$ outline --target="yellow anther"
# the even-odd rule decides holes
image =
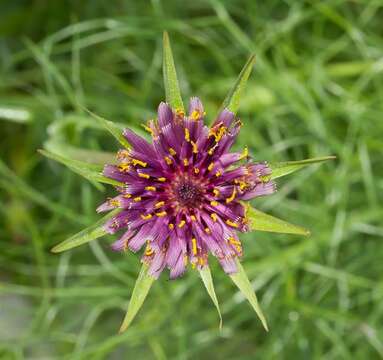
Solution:
[[[144,124],[141,124],[142,127],[153,136],[154,134],[153,130],[151,128]]]
[[[193,215],[190,216],[190,217],[192,221],[196,221],[196,217]]]
[[[166,211],[162,211],[162,212],[155,213],[157,217],[163,217],[167,215],[167,212]]]
[[[226,203],[230,203],[231,202],[235,199],[236,193],[236,189],[234,186],[233,191],[230,197],[228,198],[226,198]]]
[[[222,175],[223,174],[219,171],[218,170],[215,174],[216,177],[218,177]]]
[[[130,194],[124,194],[123,197],[126,198],[130,198],[133,196]]]
[[[145,190],[150,191],[156,191],[156,188],[153,186],[147,186],[146,185]]]
[[[152,218],[152,215],[150,214],[146,214],[148,215],[141,214],[141,218],[144,220],[148,220]]]
[[[154,252],[154,250],[148,245],[147,249],[145,251],[145,255],[148,256],[152,255]]]
[[[246,182],[240,181],[239,183],[240,185],[240,189],[243,190],[247,187],[247,183]]]
[[[120,163],[118,167],[120,172],[125,172],[129,170],[130,166],[128,163]]]
[[[205,233],[210,234],[211,234],[211,230],[207,227],[203,230],[205,230]]]
[[[133,200],[136,202],[137,202],[141,201],[141,197],[139,196],[135,197]]]
[[[219,190],[215,188],[214,190],[213,188],[213,192],[216,197],[218,197],[220,194]]]
[[[210,202],[211,206],[215,206],[214,207],[219,205],[220,204],[216,201],[214,200]]]
[[[192,149],[193,153],[197,154],[198,152],[198,148],[197,144],[193,141],[191,141],[192,147]]]
[[[194,110],[190,115],[190,118],[193,120],[197,120],[199,119],[201,114],[200,113],[198,110]]]
[[[184,265],[186,266],[188,263],[188,256],[186,255],[185,254],[183,260],[184,258]]]
[[[182,228],[186,223],[186,221],[185,220],[181,220],[179,224],[178,225],[179,228]]]
[[[122,149],[118,151],[117,155],[117,159],[121,160],[129,158],[129,151],[125,149]]]
[[[226,224],[233,227],[238,228],[239,226],[237,223],[233,222],[230,220],[226,220]]]
[[[197,174],[200,172],[200,169],[195,167],[194,169],[194,173]]]
[[[188,166],[189,164],[189,163],[188,159],[183,159],[184,166]]]
[[[233,237],[231,237],[230,236],[229,241],[231,244],[240,246],[241,244],[241,242],[237,240]]]
[[[215,148],[214,147],[210,149],[209,148],[208,153],[209,155],[213,155]]]
[[[169,152],[172,156],[176,155],[176,151],[172,148],[167,149],[169,150]]]
[[[149,179],[150,177],[150,175],[143,173],[138,173],[138,176],[142,178]]]
[[[184,109],[179,108],[178,107],[175,111],[178,116],[183,117],[185,114],[183,110]]]
[[[110,199],[109,202],[110,205],[116,207],[120,206],[120,201],[116,199]]]
[[[192,269],[195,269],[196,267],[196,266],[195,262],[191,262]]]
[[[164,177],[159,177],[161,178],[156,179],[161,182],[165,182],[166,180],[166,178]]]
[[[147,165],[147,163],[137,159],[132,159],[132,162],[134,166],[137,165],[141,165],[139,166],[146,167]]]
[[[158,208],[166,204],[165,203],[164,201],[159,201],[161,202],[157,202],[154,206],[156,208]]]
[[[196,238],[192,238],[192,247],[193,255],[196,255],[197,253],[197,245]]]
[[[245,147],[241,155],[240,159],[247,158],[249,153],[248,150],[248,149],[249,148]]]
[[[164,159],[168,165],[171,165],[172,164],[172,160],[168,157],[166,157],[168,156],[164,157]]]
[[[214,220],[212,221],[216,222],[218,217],[217,216],[215,213],[211,213],[213,214],[210,214],[210,217]]]
[[[211,171],[213,169],[214,165],[214,163],[210,163],[207,169],[209,170],[207,171]]]
[[[174,224],[170,223],[169,222],[168,227],[170,230],[174,229]]]
[[[185,136],[184,136],[186,141],[189,142],[190,142],[190,133],[188,128],[185,128],[184,130],[185,134]]]

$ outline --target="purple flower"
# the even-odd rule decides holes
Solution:
[[[208,265],[208,253],[211,252],[218,260],[226,273],[231,274],[237,271],[235,258],[242,256],[242,245],[237,233],[249,231],[246,215],[246,208],[243,201],[275,192],[275,183],[268,178],[272,171],[265,162],[255,163],[249,158],[247,148],[242,152],[229,152],[240,130],[241,123],[232,112],[224,108],[210,128],[203,124],[205,113],[201,101],[197,98],[191,98],[188,117],[181,110],[173,110],[165,103],[159,104],[157,121],[151,120],[145,128],[152,136],[152,144],[128,129],[122,133],[131,145],[131,149],[118,151],[118,165],[105,165],[104,175],[126,185],[117,188],[119,194],[98,207],[98,212],[121,208],[121,212],[109,220],[104,226],[107,232],[112,234],[120,230],[125,231],[120,239],[112,244],[112,249],[118,251],[127,249],[136,252],[145,247],[142,261],[149,265],[149,274],[157,278],[166,266],[170,271],[170,279],[176,278],[184,273],[189,262],[194,267],[201,268]]]

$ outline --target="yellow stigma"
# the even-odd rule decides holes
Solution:
[[[207,171],[211,171],[213,169],[214,165],[213,161],[212,163],[210,163],[207,169],[209,170]]]
[[[146,167],[147,165],[147,163],[137,159],[132,159],[132,162],[134,166],[137,165],[141,165],[139,166]]]
[[[214,188],[213,191],[214,194],[217,198],[220,194],[220,193],[218,189]]]
[[[126,193],[128,194],[124,194],[123,197],[126,198],[131,198],[132,196],[133,195]]]
[[[193,141],[191,141],[192,146],[193,150],[192,148],[193,153],[197,154],[198,153],[198,149],[197,144]]]
[[[240,159],[247,158],[249,153],[248,150],[248,149],[249,148],[245,147],[241,155]]]
[[[158,208],[164,205],[166,203],[163,201],[159,201],[161,202],[157,202],[154,206],[156,208]]]
[[[138,175],[139,177],[149,179],[150,177],[150,175],[143,173],[138,173]]]
[[[144,220],[148,220],[152,218],[152,215],[150,214],[146,214],[148,215],[141,214],[141,218]]]
[[[218,221],[217,220],[217,215],[214,213],[210,214],[210,215],[214,222]]]
[[[153,186],[147,186],[146,185],[145,190],[150,191],[156,191],[156,188]]]
[[[120,206],[120,201],[116,199],[110,199],[109,202],[110,205],[116,207]]]
[[[223,174],[219,171],[218,170],[215,174],[216,177],[218,177],[222,175]]]
[[[192,238],[192,247],[193,255],[196,255],[197,253],[197,247],[196,238]]]
[[[172,164],[172,160],[168,157],[166,157],[168,156],[164,157],[164,159],[168,165],[171,165]]]
[[[190,216],[190,217],[192,221],[196,221],[196,217],[193,215]]]
[[[234,186],[233,191],[230,197],[228,198],[226,198],[226,203],[230,203],[231,202],[235,199],[236,193],[236,189]]]
[[[179,228],[182,228],[186,223],[186,221],[185,220],[181,220],[179,224],[178,225]]]
[[[167,215],[167,212],[166,211],[162,211],[162,212],[155,213],[157,217],[163,217]]]
[[[174,224],[170,223],[169,222],[168,227],[171,231],[172,230],[174,229]]]
[[[172,148],[169,148],[169,152],[172,156],[176,155],[176,151]]]
[[[164,177],[159,177],[161,178],[156,179],[161,182],[165,182],[166,180],[166,178]]]
[[[152,255],[154,252],[154,251],[150,246],[148,243],[146,250],[145,251],[145,255],[148,256]]]
[[[183,159],[184,166],[188,166],[189,164],[189,163],[188,159]]]
[[[197,174],[200,172],[200,169],[195,167],[194,169],[194,173]]]
[[[210,149],[209,148],[208,153],[209,155],[213,155],[215,148],[214,147]]]
[[[198,120],[200,117],[200,112],[197,110],[195,110],[191,113],[190,118],[193,120]]]
[[[239,226],[237,223],[233,222],[230,220],[226,220],[226,224],[235,228],[238,228]]]
[[[207,227],[203,230],[205,230],[205,233],[210,234],[211,234],[211,230]]]
[[[230,243],[234,245],[239,245],[240,247],[241,243],[241,242],[237,240],[233,237],[230,237],[229,240]]]
[[[133,200],[136,202],[137,202],[141,201],[141,197],[139,196],[135,197]]]
[[[153,136],[154,134],[153,130],[148,126],[144,124],[141,124],[142,127]]]
[[[130,166],[128,163],[120,163],[118,167],[120,172],[125,172],[129,170]]]
[[[220,204],[216,201],[214,200],[210,202],[211,206],[215,206],[214,207],[219,205]]]
[[[190,133],[188,128],[185,128],[184,130],[185,134],[185,136],[184,136],[186,141],[189,142],[190,142]]]
[[[175,112],[177,113],[175,114],[181,117],[183,117],[185,114],[183,110],[184,109],[178,108],[176,108]]]

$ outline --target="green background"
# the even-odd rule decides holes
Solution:
[[[382,202],[383,90],[383,1],[373,1],[217,1],[95,1],[14,1],[0,1],[0,359],[373,359],[383,357],[383,215]],[[244,266],[259,297],[271,331],[266,334],[251,308],[212,258],[210,262],[224,319],[223,332],[218,331],[218,316],[195,270],[176,281],[168,281],[166,273],[155,283],[145,303],[130,329],[122,335],[117,335],[139,268],[138,255],[112,253],[109,248],[113,235],[56,256],[48,251],[52,246],[99,219],[94,208],[114,192],[109,185],[102,192],[81,177],[36,153],[38,148],[47,147],[77,158],[101,162],[118,148],[116,142],[79,108],[78,102],[109,119],[135,128],[153,116],[164,95],[162,79],[162,30],[169,30],[185,103],[189,96],[199,95],[206,106],[208,118],[212,119],[250,53],[256,52],[257,62],[238,111],[244,125],[237,147],[248,145],[255,159],[272,161],[293,160],[326,155],[337,155],[335,161],[304,170],[279,180],[277,194],[253,202],[255,207],[312,230],[311,238],[257,232],[244,236]]]

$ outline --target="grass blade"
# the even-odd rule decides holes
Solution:
[[[51,152],[46,150],[39,149],[38,152],[47,157],[63,164],[69,168],[73,171],[91,181],[109,184],[117,186],[124,186],[124,184],[118,181],[109,178],[101,174],[102,166],[87,163],[75,160],[69,159],[60,155]]]
[[[215,291],[212,277],[210,269],[207,265],[200,270],[199,271],[202,280],[207,291],[217,310],[219,317],[220,320],[219,325],[219,329],[222,330],[222,317],[217,297]]]
[[[163,34],[163,71],[164,85],[167,103],[174,109],[179,109],[184,111],[184,106],[182,100],[178,81],[174,61],[173,56],[169,39],[168,33],[165,31]]]
[[[250,223],[250,229],[254,231],[259,230],[257,231],[273,232],[280,233],[301,235],[308,236],[310,235],[310,231],[300,226],[295,225],[282,220],[265,213],[254,208],[247,204],[247,217]]]
[[[255,62],[255,56],[253,53],[249,58],[240,73],[234,85],[226,97],[223,103],[221,109],[226,108],[234,113],[236,113],[239,107],[239,104],[242,91],[246,84],[251,72],[253,66]]]
[[[140,272],[135,284],[131,298],[128,307],[128,309],[122,324],[119,330],[120,333],[124,332],[129,326],[142,306],[146,297],[147,296],[152,285],[155,279],[155,278],[148,274],[148,266],[145,264],[143,264]]]
[[[123,135],[123,129],[122,129],[117,125],[113,122],[106,119],[96,114],[85,108],[82,109],[85,111],[96,120],[113,136],[114,136],[117,141],[126,148],[129,149],[130,147],[129,143]]]
[[[235,284],[250,303],[260,320],[266,331],[268,331],[267,323],[264,315],[259,305],[257,298],[250,282],[243,267],[238,259],[235,261],[237,262],[238,272],[230,275],[230,277]]]
[[[83,230],[60,243],[52,248],[51,252],[55,253],[59,253],[81,245],[96,239],[107,234],[103,227],[106,221],[119,213],[122,209],[115,209],[89,227]]]
[[[274,163],[268,164],[272,170],[272,175],[268,178],[273,179],[278,178],[287,175],[307,166],[312,164],[319,163],[329,160],[333,160],[336,159],[336,156],[328,156],[324,157],[320,157],[308,159],[297,161],[291,161]]]

